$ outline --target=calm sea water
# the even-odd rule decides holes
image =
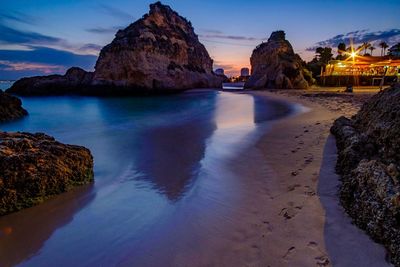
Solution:
[[[0,130],[13,131],[46,132],[62,142],[86,146],[92,151],[95,163],[95,183],[54,198],[41,205],[0,218],[0,266],[158,266],[171,266],[174,259],[189,247],[195,249],[200,240],[207,240],[208,247],[218,235],[223,235],[223,230],[235,212],[235,203],[240,201],[240,190],[237,177],[228,164],[230,159],[236,157],[247,147],[256,141],[261,128],[268,126],[270,120],[286,115],[290,111],[288,107],[249,95],[210,91],[195,91],[173,96],[138,98],[47,97],[33,98],[23,98],[23,106],[30,112],[29,116],[16,122],[0,125]]]

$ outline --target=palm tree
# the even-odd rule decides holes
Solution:
[[[364,55],[365,55],[367,50],[371,45],[369,42],[364,42],[362,45],[362,46],[364,50]]]
[[[381,47],[381,56],[384,56],[386,53],[386,49],[389,47],[387,43],[383,41],[378,45]]]
[[[389,55],[399,57],[400,55],[400,43],[396,43],[398,44],[392,46],[389,50]]]
[[[370,46],[369,49],[371,52],[371,57],[373,54],[373,50],[377,49],[376,48],[372,46]]]

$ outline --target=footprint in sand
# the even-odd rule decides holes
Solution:
[[[300,206],[292,207],[294,206],[289,204],[290,206],[291,207],[284,208],[280,211],[279,215],[283,216],[286,220],[289,220],[295,217],[302,208],[302,206]]]
[[[299,184],[293,184],[295,185],[290,185],[287,187],[287,191],[289,192],[292,191],[293,191],[297,188],[302,186]]]
[[[304,194],[309,195],[307,196],[312,196],[316,195],[315,189],[314,191],[310,186],[304,186],[305,189]]]
[[[328,257],[324,255],[320,256],[315,258],[317,266],[328,266],[330,262]]]
[[[293,245],[292,248],[291,246],[283,256],[282,258],[287,261],[296,251],[296,249]]]

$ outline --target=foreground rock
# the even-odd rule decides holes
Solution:
[[[396,266],[400,266],[400,104],[400,85],[389,88],[378,94],[365,103],[357,115],[350,119],[342,117],[336,120],[331,130],[337,139],[338,153],[337,171],[342,175],[342,182],[340,194],[342,204],[358,226],[363,229],[375,240],[385,245],[391,256],[391,260]]]
[[[76,186],[87,184],[93,181],[93,160],[89,150],[83,147],[63,144],[58,142],[53,138],[44,134],[16,133],[12,133],[0,132],[0,216],[32,206],[42,202],[49,197],[55,195],[65,192]]]
[[[76,94],[127,94],[172,92],[194,88],[220,88],[222,84],[222,78],[214,74],[212,70],[213,62],[204,46],[200,42],[190,22],[171,9],[171,8],[158,2],[150,6],[150,12],[141,19],[130,25],[125,29],[117,32],[114,40],[102,49],[96,64],[94,73],[86,72],[78,68],[72,68],[64,75],[54,75],[42,77],[25,78],[18,81],[8,90],[13,93],[23,95],[63,94],[69,93]]]
[[[278,89],[307,89],[309,86],[305,76],[311,80],[310,76],[306,75],[307,71],[303,66],[302,60],[299,55],[295,54],[291,44],[286,40],[284,31],[277,31],[272,33],[267,42],[261,44],[254,50],[250,59],[252,72],[250,78],[245,84],[245,88],[259,89],[263,88]]]
[[[27,115],[29,113],[22,107],[22,103],[21,100],[16,97],[10,95],[0,90],[0,122],[4,122],[17,119]]]

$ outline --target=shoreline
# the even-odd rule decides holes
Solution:
[[[322,185],[331,185],[321,181],[330,181],[335,173],[329,172],[329,166],[334,166],[334,162],[331,158],[333,148],[326,143],[333,120],[342,115],[348,115],[356,110],[346,109],[341,111],[328,109],[329,105],[336,102],[330,98],[321,104],[317,97],[303,97],[300,91],[282,91],[273,92],[263,91],[253,91],[245,94],[253,96],[255,101],[250,120],[268,123],[257,126],[250,134],[255,134],[254,139],[222,162],[215,163],[223,149],[216,150],[211,146],[207,162],[202,162],[206,174],[191,191],[195,192],[175,208],[179,216],[168,219],[157,227],[150,230],[151,234],[140,244],[140,249],[126,248],[126,250],[115,252],[115,257],[101,259],[110,263],[119,260],[120,265],[147,264],[173,266],[207,266],[328,266],[339,264],[339,266],[385,266],[385,250],[371,240],[360,230],[352,225],[335,201],[334,195],[325,195],[326,190],[330,193],[332,188],[321,189]],[[225,112],[231,113],[239,104],[235,101],[233,106],[225,107]],[[166,248],[157,252],[155,258],[152,249],[157,246]],[[231,122],[237,122],[239,116],[233,116],[226,126],[231,127]],[[174,227],[179,227],[180,231],[173,235],[168,231]],[[226,148],[238,145],[228,138]],[[42,244],[38,245],[43,255],[47,251]],[[58,201],[54,200],[42,206],[44,208]],[[191,204],[192,199],[197,197],[201,198]],[[194,130],[193,126],[186,126],[187,130]],[[32,213],[40,207],[27,210]],[[263,101],[269,101],[273,105],[266,105]],[[15,219],[23,214],[16,212]],[[222,128],[227,122],[222,121]],[[22,265],[31,263],[23,261]],[[244,135],[245,139],[252,136]],[[325,168],[326,163],[331,164]]]
[[[338,177],[334,171],[335,159],[335,144],[329,131],[334,120],[342,115],[349,116],[358,111],[359,105],[342,109],[335,107],[335,101],[324,99],[320,100],[314,97],[303,97],[302,93],[289,91],[272,92],[264,91],[252,91],[251,94],[267,97],[272,100],[283,101],[290,104],[299,104],[308,108],[306,112],[296,114],[280,119],[273,123],[271,129],[264,134],[257,143],[257,147],[263,154],[264,159],[275,174],[275,181],[268,181],[269,191],[273,192],[273,197],[270,201],[271,208],[265,216],[270,218],[269,225],[274,229],[262,245],[269,255],[266,264],[273,266],[358,266],[391,266],[385,259],[386,252],[382,246],[377,244],[368,237],[366,233],[351,224],[351,220],[340,205],[335,186],[339,184]],[[356,242],[362,240],[362,243]]]

